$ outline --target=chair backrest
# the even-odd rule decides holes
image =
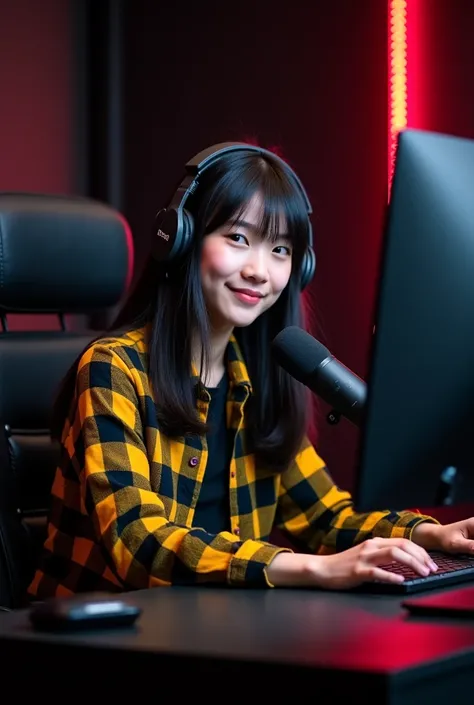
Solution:
[[[99,336],[98,330],[73,330],[64,322],[117,305],[126,290],[130,277],[133,259],[133,246],[128,224],[118,212],[106,205],[88,199],[36,194],[0,193],[0,316],[3,323],[0,333],[0,606],[15,608],[25,604],[25,590],[32,578],[38,555],[44,539],[51,487],[58,460],[59,446],[51,440],[50,426],[53,403],[61,381],[69,368],[91,340]],[[16,332],[8,330],[8,313],[55,314],[60,322],[57,330],[24,330]]]

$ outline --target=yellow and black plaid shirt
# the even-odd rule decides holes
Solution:
[[[281,548],[268,543],[274,525],[303,541],[311,552],[340,551],[374,535],[382,537],[409,537],[414,526],[425,517],[409,512],[354,513],[350,495],[336,487],[309,440],[287,470],[279,475],[258,469],[247,441],[245,426],[245,403],[253,389],[237,343],[232,337],[227,352],[229,390],[226,411],[228,428],[235,430],[234,450],[229,470],[230,531],[214,535],[193,524],[193,518],[208,460],[206,437],[169,438],[159,430],[149,378],[146,329],[136,329],[119,338],[104,339],[94,344],[83,354],[78,369],[75,399],[62,437],[62,461],[56,472],[52,490],[52,503],[42,560],[28,592],[37,599],[94,590],[118,591],[166,585],[211,582],[253,586],[268,586],[265,568]],[[200,416],[206,419],[210,398],[204,390],[197,402]]]

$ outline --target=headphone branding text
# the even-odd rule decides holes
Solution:
[[[157,234],[160,237],[166,241],[170,241],[169,240],[170,235],[160,229],[158,229]]]

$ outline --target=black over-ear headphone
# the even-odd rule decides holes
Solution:
[[[301,264],[301,291],[307,286],[314,276],[316,269],[316,258],[313,246],[312,229],[310,219],[312,208],[306,192],[299,178],[286,162],[275,154],[265,149],[244,143],[225,142],[214,145],[198,153],[185,166],[185,175],[174,195],[168,207],[159,211],[156,217],[152,248],[154,258],[160,262],[173,262],[182,257],[190,248],[192,241],[194,229],[193,217],[185,208],[188,197],[195,192],[199,182],[200,175],[226,153],[239,151],[253,151],[278,161],[294,181],[303,198],[308,215],[308,244]]]

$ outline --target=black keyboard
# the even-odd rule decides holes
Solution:
[[[468,555],[450,555],[439,552],[428,552],[439,568],[435,573],[431,573],[426,577],[418,575],[410,567],[397,563],[393,563],[379,566],[385,570],[401,574],[405,577],[404,582],[399,584],[391,584],[378,581],[361,585],[361,591],[382,594],[406,594],[441,588],[450,585],[474,581],[474,556]]]

